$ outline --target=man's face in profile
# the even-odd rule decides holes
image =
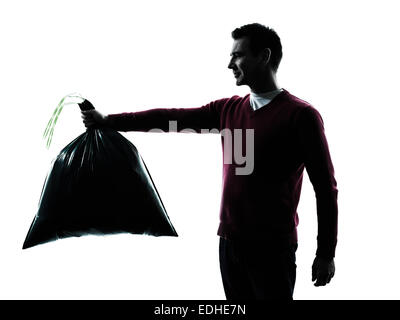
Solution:
[[[231,59],[228,68],[232,70],[236,79],[236,85],[248,85],[250,86],[256,82],[259,77],[260,73],[264,70],[265,66],[262,62],[262,54],[254,55],[251,51],[249,45],[249,39],[245,37],[234,41],[231,53]]]

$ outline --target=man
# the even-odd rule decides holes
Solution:
[[[321,116],[310,104],[292,95],[286,90],[278,87],[276,73],[282,57],[281,40],[274,30],[259,24],[249,24],[236,29],[231,33],[234,40],[228,69],[232,69],[237,85],[248,85],[252,92],[244,97],[235,96],[214,101],[200,108],[172,109],[154,109],[140,112],[116,114],[105,116],[95,110],[83,112],[84,123],[87,127],[106,126],[123,131],[146,131],[156,128],[168,131],[170,121],[176,121],[177,130],[188,128],[200,133],[204,130],[217,129],[225,134],[221,135],[224,148],[223,187],[218,234],[220,238],[220,263],[223,285],[227,299],[292,299],[296,276],[295,252],[297,248],[297,206],[299,201],[304,167],[306,168],[316,194],[318,223],[317,252],[312,268],[312,281],[316,281],[314,286],[323,286],[330,282],[335,270],[334,261],[337,232],[337,187]],[[230,151],[226,132],[245,130],[234,143],[234,148],[252,151],[252,166],[243,173],[238,171],[243,163],[225,156]]]

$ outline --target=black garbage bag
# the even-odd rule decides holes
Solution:
[[[62,238],[92,234],[99,235],[122,233],[142,234],[156,236],[178,236],[169,218],[155,186],[143,160],[134,145],[115,130],[109,129],[95,129],[89,128],[64,148],[55,159],[45,181],[39,203],[38,211],[31,225],[22,248],[24,249]],[[85,100],[80,106],[82,110],[93,108],[89,101]]]

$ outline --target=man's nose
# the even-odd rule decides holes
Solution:
[[[233,59],[232,61],[231,59],[228,65],[228,69],[233,69],[234,67]]]

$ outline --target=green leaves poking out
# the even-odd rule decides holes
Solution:
[[[61,99],[53,113],[52,116],[48,122],[48,123],[44,132],[43,137],[45,140],[47,137],[47,141],[46,145],[48,149],[49,148],[52,140],[55,125],[62,110],[65,105],[73,104],[77,104],[83,102],[85,99],[78,93],[73,93],[67,95]]]

